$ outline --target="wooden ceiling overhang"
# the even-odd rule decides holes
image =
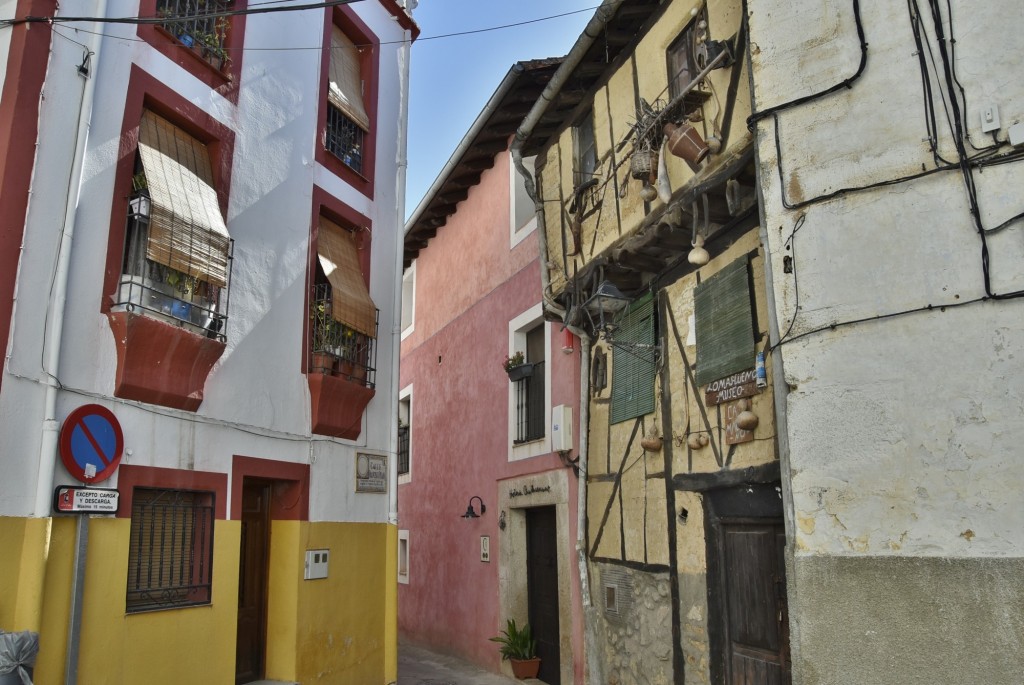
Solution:
[[[581,266],[554,298],[575,319],[569,324],[586,325],[580,307],[605,279],[625,294],[633,298],[649,288],[662,286],[697,268],[688,263],[687,257],[691,248],[695,211],[699,230],[705,239],[705,248],[714,256],[759,223],[753,141],[748,142],[720,155],[688,183],[674,192],[671,200],[648,214],[637,229],[625,235]],[[705,227],[705,199],[708,209]]]
[[[512,69],[523,68],[516,80],[439,187],[435,184],[433,195],[421,202],[418,213],[405,228],[403,261],[406,269],[468,195],[470,189],[479,182],[482,172],[493,167],[495,155],[508,148],[511,138],[561,64],[562,57],[521,62]],[[592,99],[593,94],[610,76],[616,66],[628,59],[639,40],[671,0],[625,0],[584,53],[583,59],[547,107],[543,115],[533,128],[522,150],[525,157],[534,155],[554,143],[561,132],[571,125],[582,107]]]

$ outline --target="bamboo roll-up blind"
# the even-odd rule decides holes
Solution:
[[[212,164],[206,146],[183,130],[151,112],[145,111],[140,124],[139,151],[151,200],[150,224],[147,257],[154,261],[215,285],[226,286],[227,280],[229,244],[230,239],[213,184]]]
[[[369,131],[369,119],[363,101],[360,53],[358,49],[339,27],[333,26],[329,72],[329,101],[365,131]]]
[[[358,253],[352,233],[321,217],[317,243],[317,250],[320,263],[332,287],[332,314],[334,319],[372,338],[376,338],[376,307],[370,296],[362,275]]]

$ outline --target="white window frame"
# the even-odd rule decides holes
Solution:
[[[397,581],[401,584],[409,584],[411,560],[409,538],[409,530],[401,528],[398,532],[398,546],[396,560]],[[403,550],[405,559],[405,571],[403,574]]]
[[[398,484],[401,485],[412,482],[413,468],[413,418],[414,412],[413,389],[413,384],[410,384],[399,391],[398,400],[400,402],[407,399],[409,404],[409,469],[407,473],[398,475]],[[397,466],[397,454],[396,456],[396,468]]]
[[[415,311],[416,289],[416,263],[414,260],[403,275],[402,284],[402,301],[401,322],[403,325],[401,332],[401,340],[405,340],[415,330]],[[406,300],[407,287],[410,294],[408,306]],[[408,326],[404,325],[407,311],[408,311]]]
[[[544,438],[518,445],[514,444],[516,423],[515,386],[510,381],[508,392],[508,461],[516,461],[546,454],[552,452],[550,431],[551,419],[551,371],[552,364],[551,325],[543,320],[543,305],[538,303],[509,322],[509,356],[520,350],[525,353],[527,332],[533,329],[539,324],[544,326],[545,361],[544,365],[545,383],[545,395],[544,399],[545,415],[544,419],[545,433]]]
[[[510,153],[509,158],[510,172],[509,199],[510,215],[509,219],[510,231],[510,249],[519,244],[537,228],[537,218],[535,210],[531,212],[531,218],[521,226],[517,226],[516,218],[517,198],[517,187],[521,180],[521,175],[515,165],[513,157]],[[524,158],[524,165],[529,169],[534,169],[536,157]]]

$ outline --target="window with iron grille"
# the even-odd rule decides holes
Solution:
[[[329,104],[328,109],[325,145],[327,150],[356,172],[362,173],[362,155],[364,132],[356,123],[337,108]]]
[[[545,434],[545,381],[544,362],[534,362],[532,374],[515,382],[516,430],[515,444],[519,444],[543,438]]]
[[[213,548],[214,496],[211,492],[147,488],[133,488],[127,580],[126,609],[128,613],[206,604],[211,603]]]
[[[371,122],[364,98],[363,56],[366,46],[360,47],[340,26],[333,26],[330,45],[329,79],[327,97],[327,119],[324,144],[326,149],[357,173],[362,173],[363,166],[364,134],[370,131]]]
[[[229,25],[227,16],[216,16],[231,9],[233,3],[216,0],[156,0],[157,17],[162,20],[160,26],[177,38],[186,47],[195,49],[205,60],[218,69],[223,69],[228,58],[226,43]]]
[[[128,212],[122,263],[122,274],[114,300],[114,308],[157,318],[210,338],[225,339],[233,245],[222,216],[214,183],[211,160],[207,145],[170,122],[147,110],[142,117]]]

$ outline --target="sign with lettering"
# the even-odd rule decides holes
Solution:
[[[736,425],[736,419],[743,411],[742,402],[733,402],[725,406],[725,418],[726,422],[725,443],[728,445],[738,444],[753,441],[754,437],[753,431],[744,430]]]
[[[707,385],[705,391],[706,405],[711,406],[721,404],[725,402],[741,398],[753,396],[759,393],[757,386],[756,369],[752,369],[740,372],[712,382]]]
[[[60,486],[55,489],[53,504],[54,510],[59,513],[104,513],[113,514],[117,512],[119,494],[117,490],[74,486]]]
[[[356,492],[378,494],[387,492],[387,456],[378,454],[356,453]]]

